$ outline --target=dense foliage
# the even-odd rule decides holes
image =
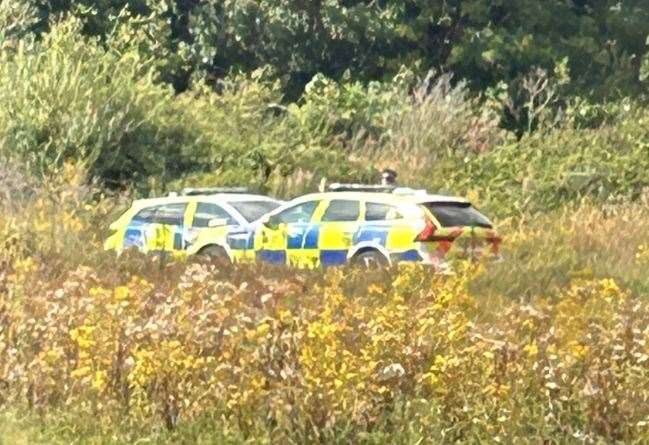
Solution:
[[[114,189],[135,186],[140,192],[159,192],[186,184],[246,184],[287,196],[314,188],[322,180],[374,180],[379,169],[389,167],[401,171],[402,182],[461,193],[476,193],[489,209],[503,215],[556,206],[590,195],[602,201],[620,195],[636,198],[647,184],[645,176],[643,69],[645,10],[632,2],[571,5],[554,1],[540,9],[537,2],[518,2],[504,6],[477,0],[463,3],[353,2],[342,6],[334,2],[103,2],[0,2],[0,157],[27,164],[36,175],[48,174],[72,160]],[[620,96],[634,93],[632,100]]]
[[[576,80],[573,90],[588,92],[592,90],[605,97],[617,94],[620,89],[628,93],[639,90],[639,69],[647,50],[645,40],[649,32],[649,11],[644,0],[567,2],[560,0],[537,1],[531,0],[501,1],[477,0],[464,1],[414,0],[399,1],[333,0],[304,1],[288,0],[241,1],[227,0],[189,1],[162,0],[75,1],[63,0],[14,0],[10,2],[34,6],[39,21],[33,28],[44,32],[61,13],[72,13],[85,19],[85,34],[104,37],[127,15],[138,16],[138,25],[150,35],[149,49],[165,59],[165,77],[184,90],[190,75],[200,71],[219,78],[233,68],[249,71],[268,65],[283,82],[290,97],[297,98],[303,88],[317,72],[338,80],[348,72],[358,81],[379,80],[393,76],[403,64],[426,70],[431,67],[456,73],[477,88],[492,86],[501,81],[509,82],[525,74],[536,65],[550,69],[566,57]]]
[[[646,93],[649,79],[649,9],[645,0],[547,1],[342,1],[0,0],[0,434],[12,442],[245,442],[412,442],[429,441],[648,442],[647,366],[649,231],[649,118]],[[220,269],[211,264],[158,262],[135,256],[118,259],[100,250],[106,224],[136,196],[161,193],[188,185],[246,185],[284,197],[314,190],[322,180],[374,181],[385,166],[398,170],[400,183],[467,196],[497,222],[504,239],[505,262],[458,266],[456,277],[441,277],[419,268],[399,268],[379,276],[337,271],[302,273],[256,268]]]
[[[253,53],[281,57],[283,45],[241,52],[250,65],[231,62],[216,76],[214,67],[191,68],[189,55],[201,43],[211,39],[180,30],[211,10],[232,15],[228,27],[247,17],[273,17],[281,22],[264,30],[278,32],[316,13],[282,14],[273,8],[291,8],[295,5],[258,2],[243,14],[242,3],[201,3],[189,12],[160,2],[124,4],[112,2],[87,4],[4,2],[0,3],[0,100],[0,158],[16,160],[38,175],[49,174],[70,160],[87,169],[89,178],[98,178],[111,188],[135,187],[142,192],[159,192],[186,184],[247,184],[285,196],[312,189],[322,180],[374,180],[380,168],[391,167],[401,172],[402,182],[461,193],[476,193],[489,210],[504,215],[559,205],[587,195],[604,201],[617,194],[636,198],[648,182],[645,176],[644,107],[641,96],[604,103],[573,95],[589,77],[575,70],[569,56],[546,64],[540,56],[525,56],[531,62],[510,79],[491,68],[494,82],[479,74],[492,87],[478,96],[470,73],[459,68],[455,76],[425,69],[432,66],[458,68],[452,65],[408,62],[407,68],[387,56],[374,58],[395,65],[378,76],[366,75],[361,63],[343,75],[324,68],[329,62],[307,69],[298,102],[286,102],[291,95],[280,69],[300,66],[286,61],[254,61]],[[336,45],[351,37],[339,20],[357,20],[363,27],[373,14],[391,17],[425,12],[422,5],[399,12],[394,5],[362,4],[337,8],[323,3],[322,26],[337,28]],[[599,9],[586,7],[578,14],[595,14],[616,30],[616,15],[632,18],[625,6],[603,15]],[[185,68],[194,73],[180,94],[167,82]],[[241,24],[228,42],[245,45],[247,28]],[[283,38],[301,44],[310,39],[289,32]],[[471,16],[481,10],[476,3],[473,8],[463,4],[462,10]],[[199,20],[196,29],[209,33],[212,28]],[[379,36],[392,22],[380,19]],[[618,93],[636,91],[629,81]],[[293,57],[306,57],[296,48],[289,49]],[[628,25],[624,38],[639,30]],[[512,19],[518,10],[512,6],[508,16]],[[529,46],[546,55],[536,43]],[[632,60],[640,70],[639,55]],[[447,4],[450,16],[458,12]],[[234,65],[244,71],[228,71]],[[613,149],[618,155],[609,162]]]
[[[239,270],[232,281],[207,266],[167,269],[163,275],[122,277],[82,268],[63,275],[59,280],[23,287],[29,278],[43,274],[38,263],[20,262],[6,281],[11,300],[3,302],[1,377],[7,386],[1,402],[14,407],[29,405],[63,430],[66,420],[53,418],[61,407],[79,420],[68,419],[68,439],[117,430],[122,440],[134,440],[155,431],[157,425],[186,432],[185,440],[198,439],[191,425],[208,424],[216,437],[239,441],[304,443],[319,440],[338,443],[350,441],[385,442],[515,440],[646,440],[648,411],[642,399],[647,393],[649,317],[646,302],[635,300],[612,280],[576,280],[559,293],[529,304],[506,303],[496,318],[475,319],[479,304],[465,290],[462,278],[433,278],[424,270],[405,270],[397,277],[382,277],[368,287],[366,276],[331,274],[323,278],[306,275],[277,281]]]

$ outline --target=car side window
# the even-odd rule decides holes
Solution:
[[[356,200],[332,200],[325,212],[321,220],[323,222],[340,222],[357,221],[360,214],[360,202]]]
[[[390,205],[378,203],[374,203],[368,202],[366,205],[365,221],[385,221],[394,220],[402,218],[402,217],[395,207]]]
[[[185,203],[177,203],[173,204],[166,204],[142,209],[132,220],[137,222],[152,223],[171,225],[182,226],[184,221],[184,215],[187,204]]]
[[[303,223],[310,222],[314,212],[318,204],[318,201],[308,201],[287,209],[271,217],[270,222],[273,225],[278,225],[282,223],[288,224],[295,223]]]
[[[141,210],[132,218],[132,222],[149,223],[153,221],[153,216],[156,212],[157,206],[145,208]]]
[[[209,227],[209,222],[214,219],[223,219],[227,221],[227,225],[232,225],[237,223],[230,214],[219,205],[212,203],[198,202],[192,226],[198,228],[205,228]]]

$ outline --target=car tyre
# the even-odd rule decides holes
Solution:
[[[222,247],[214,245],[210,245],[203,248],[198,252],[198,256],[203,259],[212,262],[217,262],[226,264],[230,264],[230,260],[226,252]]]
[[[382,269],[388,267],[389,263],[385,257],[380,252],[376,251],[367,251],[358,254],[353,257],[351,263],[353,266],[360,267],[365,269],[372,270]]]

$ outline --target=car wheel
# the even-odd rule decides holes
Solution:
[[[230,263],[229,258],[226,252],[222,247],[214,245],[210,245],[203,248],[198,252],[198,256],[202,258],[211,262],[217,262]]]
[[[358,254],[353,257],[351,263],[354,266],[372,270],[380,269],[388,267],[389,264],[387,260],[380,252],[376,251],[367,251]]]

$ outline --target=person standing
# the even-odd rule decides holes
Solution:
[[[382,171],[381,178],[381,184],[382,186],[391,187],[396,186],[397,171],[387,168]]]

